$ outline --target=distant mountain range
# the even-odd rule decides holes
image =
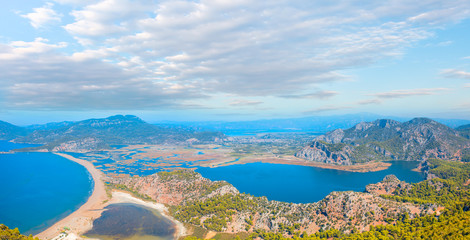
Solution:
[[[357,113],[359,114],[354,114],[327,116],[314,116],[298,118],[272,119],[249,121],[211,121],[189,122],[165,122],[169,125],[183,125],[205,129],[213,131],[221,131],[228,135],[242,135],[248,133],[279,132],[316,132],[323,133],[340,128],[345,129],[352,127],[361,122],[366,122],[373,121],[377,119],[391,119],[402,122],[408,121],[412,118],[408,118],[389,116],[385,116],[368,113]],[[434,120],[453,128],[466,124],[470,124],[470,120],[456,119],[449,119],[437,118],[432,120]]]
[[[138,144],[162,144],[195,143],[213,142],[226,138],[225,134],[218,132],[206,132],[196,131],[189,128],[175,127],[161,127],[147,123],[135,116],[127,115],[118,115],[100,119],[92,119],[76,122],[65,122],[43,126],[39,126],[24,128],[17,127],[6,123],[0,127],[0,132],[2,139],[22,143],[40,144],[43,146],[36,148],[51,151],[71,151],[109,148],[113,145]]]
[[[389,119],[383,119],[370,122],[362,122],[347,130],[338,129],[316,137],[312,143],[296,153],[296,156],[302,158],[312,161],[344,165],[349,165],[377,160],[421,160],[429,158],[436,158],[462,160],[466,160],[470,161],[470,138],[469,140],[470,125],[461,126],[455,129],[451,128],[436,121],[426,118],[416,118],[403,123]]]

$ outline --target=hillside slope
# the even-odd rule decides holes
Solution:
[[[118,115],[100,119],[92,119],[76,122],[57,129],[47,130],[37,130],[27,136],[16,138],[14,142],[41,144],[45,145],[43,148],[54,151],[77,150],[84,150],[108,148],[112,145],[131,144],[175,144],[188,141],[191,142],[212,142],[225,138],[224,134],[216,132],[198,132],[187,129],[179,128],[166,128],[153,125],[145,122],[136,116],[126,115]]]
[[[427,118],[416,118],[403,123],[387,119],[382,119],[371,122],[366,122],[360,123],[351,128],[345,130],[339,129],[329,132],[314,139],[312,143],[296,153],[296,157],[303,158],[312,161],[344,165],[349,165],[377,160],[420,160],[430,158],[457,159],[460,160],[462,156],[462,149],[470,147],[470,140],[462,136],[460,132],[449,127]]]
[[[0,121],[0,140],[10,140],[18,137],[27,135],[28,131],[28,130],[3,121]]]

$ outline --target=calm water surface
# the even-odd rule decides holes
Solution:
[[[35,234],[40,232],[77,209],[86,202],[92,191],[93,187],[93,181],[91,177],[84,167],[76,163],[51,153],[14,153],[10,154],[0,154],[0,183],[2,183],[2,191],[0,191],[0,222],[12,228],[18,228],[22,233],[31,234]],[[12,149],[31,146],[29,145],[11,143],[4,141],[0,141],[0,151],[8,151]]]
[[[103,240],[169,240],[174,238],[175,228],[174,224],[155,210],[140,205],[128,203],[122,203],[118,204],[112,204],[108,206],[102,216],[93,222],[93,229],[92,229],[84,235],[91,238],[97,238]]]
[[[401,180],[408,182],[418,182],[424,179],[424,174],[417,172],[411,170],[416,167],[418,162],[394,161],[392,166],[385,170],[376,172],[361,173],[341,171],[332,169],[326,169],[304,166],[288,165],[264,163],[252,163],[241,165],[233,165],[224,167],[210,168],[199,167],[196,171],[202,174],[203,176],[212,180],[224,180],[230,183],[240,191],[257,196],[265,196],[270,200],[275,200],[288,202],[301,203],[315,202],[320,200],[333,191],[346,191],[350,190],[359,191],[364,191],[366,185],[381,181],[387,174],[394,174]]]

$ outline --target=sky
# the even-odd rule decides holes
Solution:
[[[134,114],[150,122],[166,121],[243,120],[332,115],[366,112],[388,116],[453,118],[470,119],[470,0],[400,0],[366,1],[343,0],[335,1],[306,0],[236,1],[210,0],[188,1],[116,0],[63,0],[35,1],[17,0],[1,2],[0,15],[0,119],[19,125],[110,116],[116,114]]]

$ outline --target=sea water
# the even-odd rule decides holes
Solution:
[[[79,164],[54,154],[34,152],[29,153],[19,152],[17,153],[0,154],[0,182],[2,186],[0,193],[0,223],[6,225],[11,228],[18,228],[22,233],[29,234],[36,234],[46,229],[78,208],[85,203],[91,194],[93,189],[93,181],[87,170]],[[16,144],[4,141],[0,141],[0,151],[6,152],[12,149],[31,146],[30,145]]]
[[[411,170],[417,166],[418,162],[402,161],[394,161],[388,169],[375,172],[350,172],[338,170],[304,166],[289,165],[265,163],[252,163],[213,168],[199,167],[196,171],[202,174],[202,176],[210,179],[214,181],[219,180],[224,180],[230,183],[240,191],[256,196],[265,196],[270,200],[274,200],[297,203],[306,203],[319,201],[333,191],[348,191],[352,190],[361,192],[365,190],[366,185],[379,182],[387,175],[392,174],[396,175],[399,179],[408,182],[418,182],[424,180],[424,174]]]

